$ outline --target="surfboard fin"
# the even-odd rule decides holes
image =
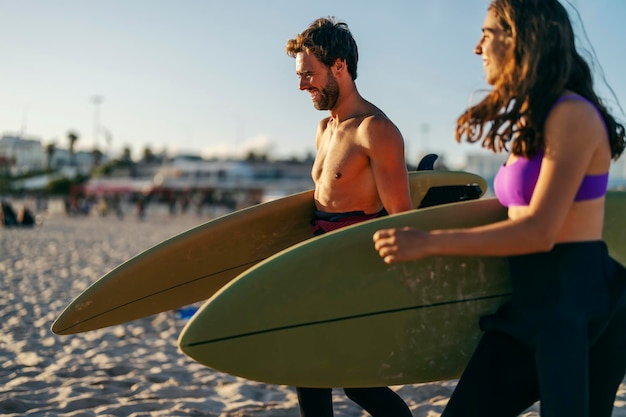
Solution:
[[[418,208],[423,208],[450,203],[477,199],[481,197],[482,191],[479,185],[475,184],[469,184],[465,185],[434,186],[429,189],[420,204]],[[435,162],[438,158],[438,154],[426,154],[420,161],[415,171],[433,171]]]
[[[436,154],[426,154],[420,161],[415,171],[419,171],[434,170],[434,164],[437,159],[438,159],[438,155]]]

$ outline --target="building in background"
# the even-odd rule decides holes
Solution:
[[[0,139],[0,174],[14,178],[14,189],[32,190],[45,188],[48,181],[62,177],[71,179],[79,175],[92,177],[86,184],[84,192],[101,194],[124,189],[136,192],[149,189],[158,189],[177,194],[198,191],[210,194],[230,193],[236,196],[246,195],[245,200],[265,201],[313,188],[310,174],[313,160],[301,161],[273,161],[260,158],[241,160],[206,160],[197,155],[181,155],[149,161],[131,161],[103,175],[92,176],[95,167],[108,161],[107,155],[100,155],[96,158],[95,152],[79,151],[71,153],[68,149],[42,146],[41,141],[35,138],[23,138],[18,135],[5,134]],[[493,196],[493,180],[498,170],[508,157],[505,153],[497,154],[487,151],[477,151],[466,155],[465,164],[457,169],[477,174],[486,179],[489,187],[486,195]],[[614,189],[626,189],[626,157],[612,163],[608,187]],[[445,155],[441,155],[434,169],[445,169]],[[30,179],[28,173],[46,173]]]
[[[32,171],[44,170],[46,167],[46,155],[40,140],[32,138],[23,138],[13,135],[3,135],[0,139],[0,156],[11,162],[10,171],[11,175],[15,176],[25,174]]]

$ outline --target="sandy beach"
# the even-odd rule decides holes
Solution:
[[[75,335],[59,336],[50,332],[52,322],[68,303],[88,286],[119,263],[161,241],[209,219],[192,214],[149,213],[142,222],[130,213],[121,220],[114,216],[100,217],[94,215],[71,218],[59,213],[46,216],[42,225],[29,229],[0,228],[0,280],[2,291],[0,306],[0,416],[143,416],[298,417],[299,413],[295,390],[290,387],[257,383],[218,372],[192,361],[178,350],[175,340],[186,322],[171,311],[121,325]],[[409,405],[414,417],[435,417],[440,415],[455,385],[455,380],[433,383],[393,387]],[[346,398],[340,389],[334,391],[335,417],[369,416]],[[626,416],[626,385],[621,385],[613,416]],[[536,405],[525,413],[523,417],[540,416]]]

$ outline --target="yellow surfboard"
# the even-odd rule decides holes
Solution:
[[[179,346],[186,355],[211,368],[245,378],[269,383],[311,387],[364,387],[417,383],[458,378],[481,336],[477,321],[481,315],[493,312],[510,296],[507,261],[500,257],[434,257],[418,261],[386,265],[374,250],[372,234],[382,228],[412,226],[426,230],[478,226],[506,218],[506,210],[493,199],[480,199],[407,212],[358,224],[300,243],[274,255],[243,273],[209,299],[187,324],[179,337]],[[626,192],[611,192],[607,195],[604,237],[614,258],[626,264]]]
[[[123,263],[95,282],[69,304],[52,325],[52,332],[59,334],[73,334],[119,324],[205,300],[238,275],[264,259],[290,246],[311,238],[310,222],[314,210],[313,191],[308,191],[258,205],[215,219],[162,242]],[[413,207],[428,206],[446,201],[479,198],[487,189],[486,181],[480,176],[466,172],[448,171],[417,171],[409,174]]]

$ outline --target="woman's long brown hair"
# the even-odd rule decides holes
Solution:
[[[616,121],[594,91],[592,74],[589,65],[577,51],[572,26],[566,10],[557,0],[494,0],[489,7],[496,15],[502,27],[512,39],[513,47],[507,60],[508,64],[499,80],[481,102],[467,109],[457,120],[456,138],[459,143],[464,139],[471,143],[481,141],[483,146],[496,152],[509,149],[515,155],[531,157],[544,148],[544,124],[552,106],[565,90],[570,90],[584,97],[596,106],[608,129],[612,157],[617,159],[626,147],[625,127]]]

